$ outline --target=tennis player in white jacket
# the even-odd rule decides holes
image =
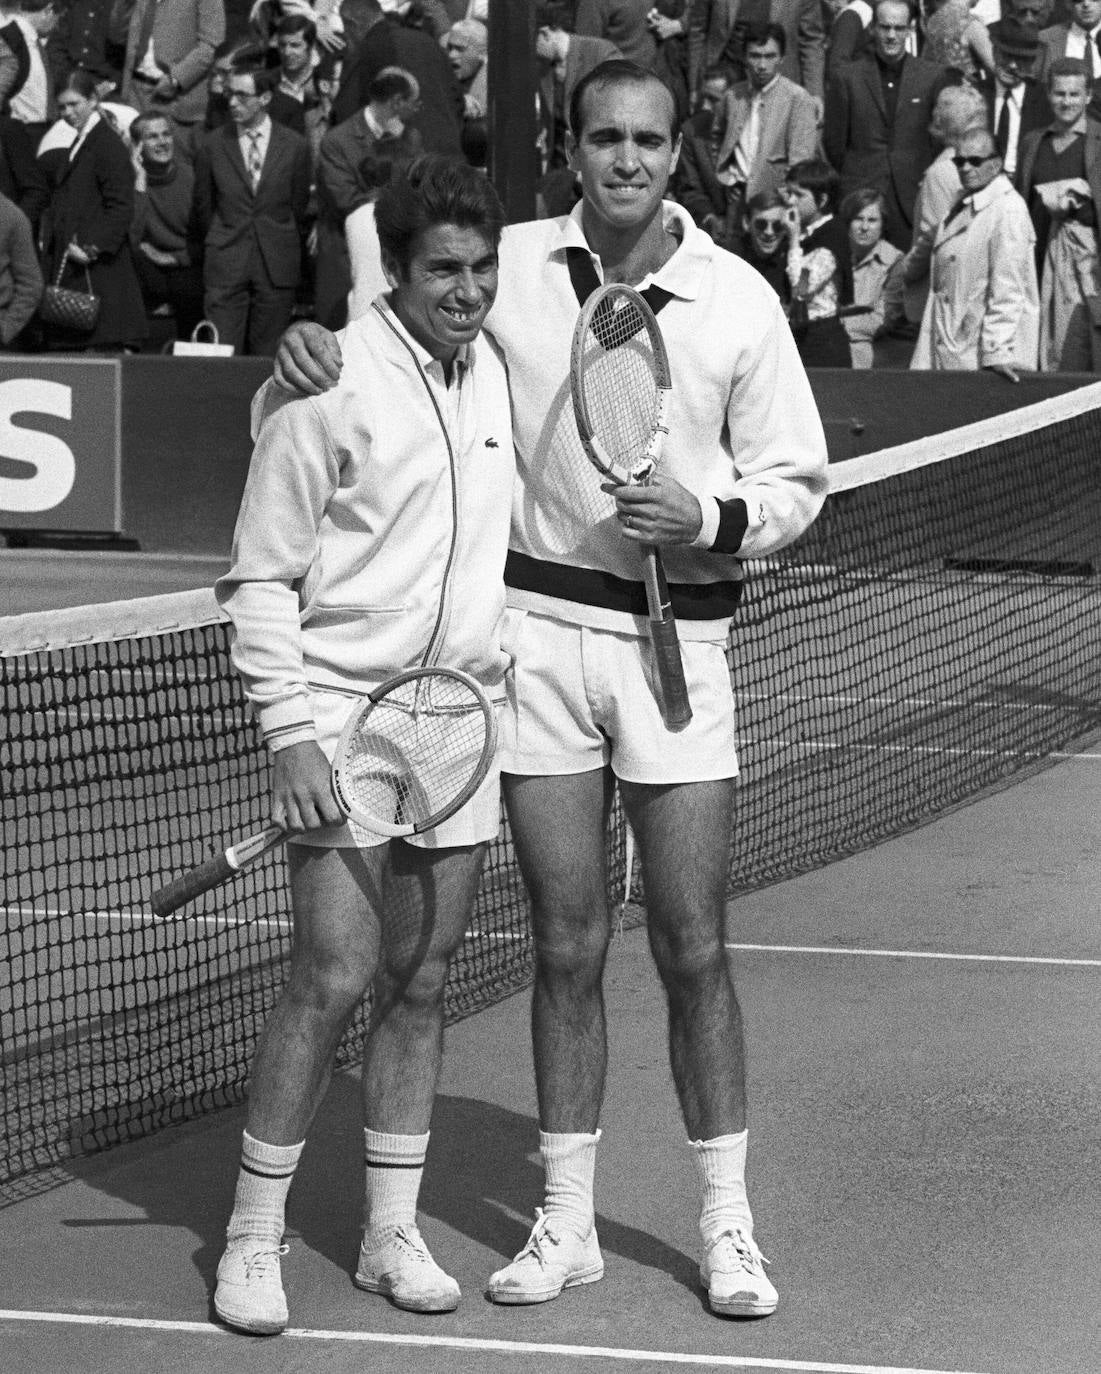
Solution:
[[[343,723],[361,695],[402,669],[436,664],[466,670],[499,702],[507,659],[499,647],[514,466],[507,376],[495,344],[478,336],[497,289],[497,253],[504,213],[488,179],[461,165],[425,158],[379,196],[377,218],[390,292],[343,332],[340,345],[352,363],[340,385],[320,396],[293,400],[267,386],[253,405],[259,428],[234,540],[232,565],[216,591],[234,626],[233,656],[272,758],[272,821],[292,831],[288,854],[295,926],[291,976],[267,1024],[254,1065],[235,1202],[217,1278],[215,1309],[227,1324],[251,1333],[276,1333],[289,1321],[281,1274],[285,1199],[344,1028],[369,988],[374,998],[363,1067],[366,1180],[365,1230],[354,1281],[412,1311],[451,1311],[460,1299],[458,1284],[434,1262],[417,1228],[416,1205],[442,1048],[443,996],[448,964],[466,929],[487,845],[498,830],[500,803],[496,768],[456,815],[417,838],[383,840],[345,822],[331,795],[329,762]]]

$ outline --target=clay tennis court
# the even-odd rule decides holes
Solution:
[[[918,582],[886,582],[873,599],[876,641],[847,619],[845,586],[816,601],[799,575],[772,589],[786,626],[808,617],[828,631],[823,653],[836,699],[805,701],[808,666],[799,656],[770,678],[763,657],[738,675],[746,773],[735,870],[757,869],[767,835],[786,853],[829,822],[810,758],[836,757],[829,797],[851,791],[859,845],[872,838],[891,759],[920,761],[900,776],[939,788],[942,775],[1006,747],[1016,721],[1035,720],[1041,740],[1053,719],[1064,743],[1011,759],[1018,780],[860,853],[741,896],[729,904],[729,950],[748,1025],[751,1106],[750,1183],[759,1237],[782,1298],[777,1315],[757,1323],[711,1317],[696,1278],[697,1179],[671,1090],[661,999],[641,928],[629,925],[614,943],[608,975],[612,1062],[598,1174],[598,1220],[606,1279],[539,1308],[496,1308],[483,1297],[485,1278],[525,1241],[541,1182],[525,991],[451,1026],[420,1211],[427,1241],[464,1290],[456,1314],[418,1319],[353,1288],[362,1189],[356,1073],[336,1075],[291,1193],[285,1277],[292,1329],[277,1339],[237,1337],[211,1321],[210,1297],[234,1183],[244,1108],[238,1105],[87,1157],[101,1122],[74,1117],[43,1071],[29,1090],[56,1163],[14,1176],[1,1190],[0,1367],[9,1370],[335,1370],[451,1371],[736,1368],[879,1374],[1077,1374],[1098,1367],[1098,1069],[1101,734],[1073,726],[1096,712],[1096,655],[1079,653],[1075,677],[1052,677],[1042,633],[1072,644],[1097,625],[1092,579],[1058,570],[1012,572],[1006,588],[980,570],[918,578],[935,627],[974,601],[968,625],[1004,618],[1006,652],[973,654],[977,686],[962,698],[933,699],[931,683],[946,646],[905,676],[890,649],[910,617],[897,598]],[[139,1112],[189,1102],[191,1068],[212,1072],[234,1024],[248,1015],[233,965],[280,936],[277,911],[239,923],[195,912],[176,930],[152,928],[138,902],[111,916],[105,894],[54,913],[6,909],[7,937],[22,951],[4,986],[53,999],[79,1020],[108,1001],[115,1056],[96,1066],[98,1111],[135,1092]],[[134,564],[98,556],[6,554],[7,585],[39,605],[131,595]],[[209,585],[219,566],[141,556],[142,592]],[[152,1035],[133,1014],[141,997],[158,1006],[155,1093],[142,1060]],[[171,1042],[190,1045],[194,1019],[205,1019],[211,1063],[181,1063]],[[837,748],[818,721],[852,706],[858,742]],[[86,1072],[78,1040],[57,1081],[68,1093]],[[0,1054],[0,1068],[26,1062],[18,1024]],[[71,1048],[63,1026],[42,1040],[44,1065]],[[201,958],[218,974],[202,1001],[190,996]],[[963,723],[965,707],[982,721],[982,746]],[[107,996],[85,973],[94,966],[118,993]],[[757,633],[751,604],[737,643]],[[45,963],[22,932],[38,930]],[[0,1015],[18,994],[0,989]]]
[[[1095,742],[1045,771],[880,847],[730,904],[731,956],[749,1027],[752,1191],[760,1236],[782,1297],[779,1312],[764,1322],[721,1321],[708,1314],[695,1277],[696,1184],[666,1066],[660,997],[641,930],[629,930],[614,943],[608,975],[612,1060],[598,1180],[598,1221],[607,1277],[541,1308],[497,1309],[481,1295],[485,1277],[523,1242],[538,1193],[537,1140],[524,993],[451,1028],[422,1201],[425,1236],[464,1289],[455,1315],[418,1319],[352,1287],[360,1198],[357,1087],[352,1073],[335,1078],[292,1193],[285,1276],[293,1330],[274,1339],[238,1337],[210,1323],[210,1293],[232,1190],[243,1110],[236,1109],[50,1172],[4,1209],[0,1243],[6,1280],[0,1334],[3,1368],[33,1374],[60,1369],[188,1371],[222,1370],[561,1371],[687,1368],[995,1374],[1078,1374],[1098,1367],[1101,1218],[1096,1184],[1101,1083],[1095,1036],[1101,1010],[1100,853],[1101,748]]]

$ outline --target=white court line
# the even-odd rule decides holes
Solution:
[[[920,756],[945,756],[971,758],[1038,759],[1053,757],[1049,750],[1007,750],[988,748],[980,749],[906,744],[865,744],[855,741],[817,741],[793,740],[780,737],[738,737],[734,740],[739,747],[765,746],[810,752],[848,751],[865,754],[911,755]]]
[[[812,703],[847,706],[894,706],[942,709],[957,707],[1006,712],[1050,712],[1063,709],[1060,704],[1053,703],[1008,701],[996,698],[979,699],[952,697],[942,698],[923,696],[876,695],[871,696],[848,693],[821,694],[793,692],[782,693],[734,689],[735,699],[779,703]]]
[[[857,948],[851,947],[774,945],[727,942],[724,948],[746,952],[841,955],[885,958],[1038,965],[1069,967],[1101,968],[1101,959],[1080,959],[1038,956],[1026,956]]]
[[[795,1371],[804,1374],[970,1374],[966,1371],[814,1361],[656,1351],[456,1337],[297,1328],[285,1329],[282,1340],[295,1339],[477,1351],[507,1354],[556,1355],[715,1368],[760,1369]],[[239,1338],[210,1323],[132,1318],[118,1316],[0,1309],[0,1321],[18,1321],[137,1329],[149,1331],[169,1331],[220,1336],[239,1342]]]

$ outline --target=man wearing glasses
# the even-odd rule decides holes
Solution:
[[[939,370],[989,370],[1013,382],[1019,381],[1019,369],[1036,369],[1038,360],[1039,303],[1034,256],[1035,236],[1027,206],[1005,176],[993,133],[978,127],[961,136],[953,161],[961,180],[962,196],[936,229],[920,235],[903,263],[906,282],[918,281],[928,267],[931,285],[911,368]]]
[[[205,239],[204,278],[204,309],[223,342],[232,344],[236,352],[273,356],[281,334],[291,320],[300,272],[310,186],[308,146],[304,137],[272,121],[267,111],[279,71],[242,59],[236,62],[225,83],[231,121],[212,133],[200,151],[195,164],[195,215]]]

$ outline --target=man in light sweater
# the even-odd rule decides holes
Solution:
[[[497,289],[497,247],[505,214],[487,178],[462,165],[424,158],[380,194],[376,221],[391,291],[340,336],[350,365],[342,383],[318,398],[288,399],[267,386],[253,404],[260,426],[235,534],[232,567],[215,589],[234,626],[233,658],[272,758],[272,821],[293,833],[288,856],[295,929],[290,979],[266,1027],[253,1068],[235,1202],[217,1275],[215,1309],[224,1322],[247,1333],[276,1334],[289,1320],[280,1267],[286,1197],[342,1033],[370,987],[374,1002],[363,1062],[366,1210],[355,1284],[414,1312],[452,1311],[460,1288],[433,1260],[417,1227],[417,1201],[442,1050],[443,996],[449,961],[466,931],[486,848],[500,825],[499,777],[494,769],[457,814],[416,838],[386,840],[345,822],[330,789],[330,761],[343,724],[359,699],[398,671],[426,664],[463,668],[500,701],[507,658],[500,647],[505,559],[514,468],[507,378],[497,348],[478,334]]]
[[[532,1031],[547,1195],[535,1226],[515,1260],[490,1278],[489,1297],[500,1304],[537,1303],[603,1276],[595,1224],[594,1175],[607,1057],[602,972],[612,929],[606,883],[604,830],[613,787],[617,784],[641,851],[651,945],[667,995],[673,1076],[703,1190],[700,1275],[713,1312],[734,1316],[765,1316],[779,1300],[763,1266],[745,1186],[746,1126],[741,1020],[724,950],[724,918],[737,766],[732,692],[725,652],[746,558],[767,556],[796,538],[813,521],[826,492],[826,448],[813,397],[777,296],[754,270],[717,247],[680,207],[662,199],[677,157],[674,99],[655,76],[632,63],[611,60],[577,83],[570,106],[570,157],[584,192],[570,216],[510,227],[502,241],[500,294],[490,325],[509,366],[518,475],[506,578],[514,672],[502,734],[503,785],[516,847],[532,902],[537,952]],[[651,485],[604,490],[581,449],[569,398],[570,342],[580,303],[601,279],[653,289],[674,375],[663,470]],[[655,698],[639,547],[646,542],[663,547],[694,714],[687,729],[668,731]],[[317,392],[342,374],[333,337],[308,324],[285,334],[275,372],[284,385]]]

